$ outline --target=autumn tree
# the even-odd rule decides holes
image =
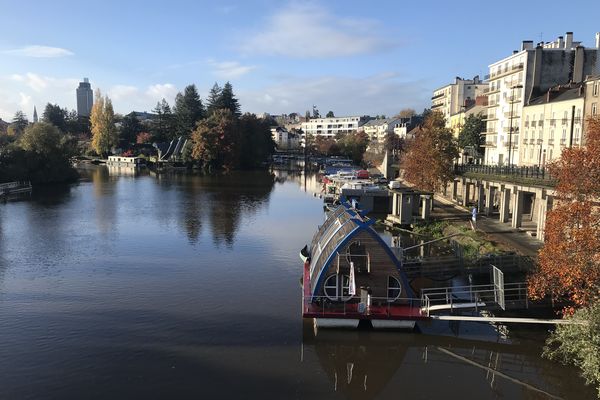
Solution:
[[[529,278],[529,290],[533,298],[540,298],[549,295],[556,300],[566,300],[575,308],[589,306],[600,301],[600,118],[589,119],[586,135],[586,147],[576,147],[564,149],[560,159],[549,165],[550,172],[557,180],[555,202],[553,209],[547,213],[545,229],[545,243],[539,254],[539,269]]]
[[[398,114],[395,115],[395,118],[409,118],[415,116],[416,116],[416,112],[414,109],[410,108],[405,108],[401,110],[400,110]]]
[[[152,135],[148,132],[141,132],[137,134],[136,139],[136,143],[139,144],[146,144],[151,142],[152,140]]]
[[[405,180],[422,190],[429,191],[436,191],[445,186],[447,182],[453,179],[453,161],[457,156],[458,150],[451,131],[445,127],[445,120],[442,114],[438,112],[431,112],[425,119],[420,129],[409,143],[401,164]]]
[[[229,109],[222,109],[216,111],[206,119],[200,121],[191,136],[192,144],[192,155],[193,159],[199,161],[205,169],[210,170],[222,169],[229,170],[239,167],[239,132],[236,119]]]
[[[118,144],[118,134],[114,120],[114,112],[111,100],[106,96],[102,96],[100,90],[96,90],[95,101],[92,107],[90,117],[92,136],[92,147],[97,154],[106,157],[112,148]]]

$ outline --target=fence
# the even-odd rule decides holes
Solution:
[[[535,166],[526,167],[524,166],[519,167],[515,166],[476,165],[474,164],[456,164],[454,170],[456,175],[462,175],[466,173],[472,173],[486,175],[506,176],[513,177],[534,179],[539,180],[554,181],[555,179],[546,168],[542,168]]]

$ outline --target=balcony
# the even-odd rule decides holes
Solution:
[[[537,139],[537,143],[538,145],[542,145],[543,143],[543,139]]]
[[[497,132],[497,131],[496,127],[487,127],[483,134],[488,134],[486,135],[492,134],[496,134]]]
[[[543,120],[539,120],[538,123],[538,127],[542,128],[544,124],[544,121]]]
[[[520,102],[522,98],[520,95],[518,96],[509,96],[507,99],[507,100],[509,103],[513,103]]]
[[[522,143],[523,145],[527,145],[528,144],[528,140],[527,138],[523,138]]]
[[[560,141],[560,146],[562,147],[566,146],[566,138],[562,138]]]
[[[505,118],[512,119],[520,118],[522,116],[519,113],[515,112],[505,112],[504,115]]]
[[[562,121],[562,125],[567,125],[568,120],[565,118],[563,118]]]
[[[518,134],[519,132],[519,127],[517,126],[513,126],[512,129],[512,134]],[[507,134],[511,132],[511,127],[504,127],[503,130],[504,133],[508,133]]]
[[[435,109],[443,106],[445,105],[443,103],[440,103],[432,105],[431,109]]]
[[[555,139],[552,138],[548,139],[548,144],[549,146],[553,146],[554,144],[554,140]]]
[[[555,127],[556,125],[556,119],[550,119],[549,122],[551,127]]]
[[[489,88],[484,89],[483,94],[486,95],[494,94],[500,92],[500,88],[499,87],[495,88],[487,87]]]
[[[497,147],[496,141],[486,141],[484,145],[484,147],[493,148]]]
[[[521,63],[520,64],[516,64],[508,68],[501,69],[500,71],[492,72],[490,75],[490,80],[494,80],[521,70],[523,70],[525,64]]]
[[[486,118],[486,121],[493,121],[498,120],[498,117],[494,114],[488,114]]]
[[[537,123],[537,121],[531,121],[531,127],[534,128],[536,127]]]
[[[536,140],[534,138],[530,138],[532,139],[529,139],[529,143],[530,145],[534,145]]]
[[[443,97],[444,97],[444,93],[440,93],[442,94],[435,95],[431,97],[432,100],[437,99]]]
[[[498,102],[494,100],[490,100],[492,99],[488,100],[488,106],[487,106],[488,108],[492,107],[496,107],[498,104]]]

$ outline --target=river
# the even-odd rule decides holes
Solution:
[[[314,176],[303,178],[295,174],[260,172],[237,173],[223,176],[153,175],[127,176],[101,167],[83,171],[84,179],[76,185],[36,189],[30,199],[0,205],[0,399],[156,399],[160,398],[311,399],[455,399],[593,399],[595,390],[585,387],[576,370],[540,358],[545,330],[530,328],[497,333],[488,325],[439,323],[422,327],[425,333],[320,331],[315,334],[310,323],[301,319],[299,249],[309,241],[323,218],[322,201],[312,194],[319,186]]]

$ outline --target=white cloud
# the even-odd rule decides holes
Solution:
[[[138,96],[139,92],[138,88],[134,86],[124,85],[115,85],[110,88],[107,93],[108,97],[115,101],[127,100]]]
[[[20,98],[19,105],[20,105],[22,109],[27,109],[33,106],[31,104],[32,97],[25,94],[26,93],[20,92],[19,93]]]
[[[313,4],[292,4],[270,16],[261,31],[242,41],[241,50],[247,54],[258,54],[276,55],[303,58],[323,58],[347,56],[369,53],[391,47],[394,43],[373,33],[384,23],[364,18],[345,18],[331,13],[326,9]]]
[[[380,114],[393,115],[403,108],[410,107],[418,109],[426,107],[429,103],[428,95],[429,91],[426,82],[402,80],[398,73],[382,73],[362,78],[326,76],[320,77],[289,77],[276,84],[255,91],[239,91],[238,95],[244,111],[259,113],[264,112],[269,112],[273,114],[298,112],[303,115],[306,110],[312,109],[313,104],[317,106],[323,115],[331,109],[337,115],[361,115],[366,114],[375,115]]]
[[[159,101],[165,99],[172,104],[175,97],[177,93],[177,90],[174,85],[169,83],[163,84],[156,84],[149,86],[145,93],[148,97],[154,101]]]
[[[63,48],[47,46],[35,45],[31,45],[20,48],[2,51],[3,53],[23,56],[29,57],[42,58],[53,58],[70,56],[75,54],[71,51]]]
[[[209,58],[208,63],[213,69],[213,74],[222,79],[228,80],[240,78],[242,76],[255,69],[257,66],[246,65],[242,65],[236,61],[222,61],[220,62]]]

